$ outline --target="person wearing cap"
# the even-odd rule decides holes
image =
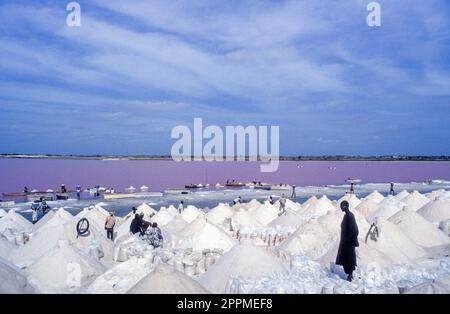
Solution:
[[[336,260],[336,264],[343,266],[344,270],[347,275],[347,280],[351,282],[353,279],[353,272],[357,266],[356,259],[356,252],[355,248],[359,246],[358,237],[359,232],[358,228],[354,214],[350,212],[349,207],[348,201],[343,201],[340,205],[341,209],[345,214],[341,224],[341,236]]]

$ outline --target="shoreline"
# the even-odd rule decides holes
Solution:
[[[283,156],[279,158],[280,162],[290,161],[301,162],[321,162],[373,162],[377,161],[382,162],[384,161],[389,162],[399,161],[400,162],[406,162],[410,161],[415,162],[450,162],[450,156],[369,156],[365,157],[355,156],[309,156],[295,157]],[[24,159],[28,160],[32,159],[43,160],[41,159],[64,160],[91,160],[114,161],[142,161],[146,160],[161,161],[173,161],[172,157],[168,156],[121,156],[99,155],[92,156],[74,155],[53,155],[15,154],[0,154],[0,159]],[[233,162],[255,162],[250,160],[233,160]],[[259,160],[256,162],[265,162],[260,160]]]

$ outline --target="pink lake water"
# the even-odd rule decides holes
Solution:
[[[450,180],[450,162],[338,162],[315,161],[303,162],[289,161],[281,162],[278,171],[273,173],[260,173],[260,163],[254,162],[176,162],[168,160],[146,160],[140,161],[108,160],[31,159],[0,159],[0,192],[14,192],[21,191],[25,185],[30,189],[46,190],[50,188],[56,190],[61,184],[65,184],[68,188],[74,188],[78,183],[85,188],[97,185],[122,191],[131,185],[138,188],[144,185],[149,186],[151,191],[161,191],[167,188],[179,188],[189,184],[208,183],[212,184],[223,183],[228,179],[246,183],[255,180],[276,184],[281,183],[294,184],[298,186],[344,184],[348,177],[361,179],[365,183],[397,182],[401,183],[412,182],[420,182],[430,179]]]

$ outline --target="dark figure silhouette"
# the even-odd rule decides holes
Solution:
[[[349,204],[346,200],[340,203],[341,210],[346,213],[341,224],[341,236],[336,262],[337,265],[342,265],[345,272],[348,276],[347,280],[352,282],[353,278],[353,272],[357,266],[356,259],[356,253],[355,248],[359,246],[358,239],[357,239],[359,232],[357,224],[354,215],[350,212],[349,208]]]
[[[394,183],[390,183],[390,194],[393,195],[395,194],[394,189]]]

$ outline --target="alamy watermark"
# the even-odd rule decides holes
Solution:
[[[371,27],[380,27],[381,25],[381,6],[378,2],[374,1],[368,4],[366,8],[370,12],[367,17],[366,21],[368,26]]]
[[[203,128],[203,120],[200,118],[194,118],[193,133],[188,126],[180,125],[173,128],[171,134],[171,138],[178,140],[173,144],[171,151],[171,156],[174,161],[236,161],[262,161],[260,168],[260,172],[274,172],[278,170],[279,162],[279,126],[249,126],[245,127],[241,126],[225,126],[225,133],[220,126],[213,125]],[[270,139],[269,136],[269,128],[270,130]]]
[[[66,22],[69,27],[80,27],[81,25],[81,7],[79,3],[77,2],[71,2],[67,4],[66,9],[66,10],[71,12],[67,15]]]

